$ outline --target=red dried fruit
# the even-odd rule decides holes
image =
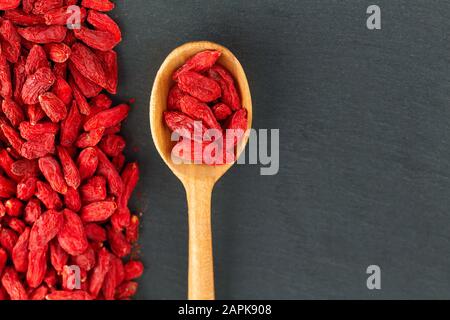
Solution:
[[[227,131],[228,130],[232,130],[236,133],[234,134],[238,137],[233,137],[232,136],[233,140],[232,142],[227,141],[227,146],[228,145],[236,145],[240,142],[244,135],[248,125],[247,113],[247,109],[240,109],[233,114],[230,119],[226,126]],[[232,139],[227,137],[227,140],[228,140]]]
[[[12,251],[12,260],[15,268],[17,272],[25,273],[27,271],[28,267],[28,244],[30,232],[30,228],[26,228],[24,232],[20,235]]]
[[[9,198],[13,196],[16,192],[16,184],[12,181],[2,176],[0,176],[0,198]]]
[[[66,36],[67,28],[63,26],[55,25],[50,26],[32,26],[18,29],[18,33],[25,39],[31,42],[42,44],[50,43],[54,42],[58,43],[63,41]]]
[[[38,69],[47,67],[48,68],[50,67],[50,63],[48,62],[46,53],[42,47],[43,46],[37,45],[33,45],[27,57],[25,67],[26,72],[28,76],[29,76],[35,73]]]
[[[63,6],[64,2],[63,0],[34,0],[33,4],[33,8],[32,10],[33,14],[44,14],[48,12],[53,9],[59,8]]]
[[[20,150],[20,154],[25,158],[29,160],[37,159],[45,156],[49,154],[53,154],[55,151],[55,135],[46,133],[38,136],[34,139],[30,141],[23,143],[23,144]]]
[[[29,177],[27,178],[26,178],[21,182],[17,185],[17,197],[21,200],[27,201],[31,199],[34,195],[36,192],[36,188],[37,178],[33,177]]]
[[[44,176],[49,183],[53,190],[61,194],[66,194],[68,187],[65,180],[62,172],[61,167],[57,160],[50,156],[46,156],[39,159],[38,163],[41,171]]]
[[[90,271],[95,266],[96,262],[96,253],[92,247],[92,246],[88,245],[88,247],[85,252],[79,255],[75,256],[72,257],[72,262],[76,265],[80,267],[82,269],[86,271]]]
[[[59,242],[55,239],[51,241],[50,246],[50,260],[53,267],[56,271],[56,272],[60,273],[62,272],[64,267],[67,263],[69,256],[67,252],[60,246]]]
[[[64,224],[64,217],[62,212],[58,212],[54,210],[49,210],[40,216],[37,220],[33,226],[31,230],[29,244],[29,248],[31,251],[46,247],[46,246],[59,232],[62,228]]]
[[[15,198],[11,198],[7,200],[4,205],[5,206],[6,214],[12,217],[16,217],[20,216],[23,212],[23,203],[19,200]]]
[[[70,60],[79,71],[88,79],[100,86],[106,88],[107,81],[107,77],[102,64],[98,57],[86,46],[80,43],[75,43],[72,47],[72,53],[70,57]]]
[[[138,284],[137,282],[127,281],[118,287],[116,291],[116,298],[119,299],[126,299],[131,297],[134,296],[138,288]]]
[[[18,61],[20,54],[21,44],[21,40],[19,35],[16,30],[13,23],[8,20],[2,20],[0,27],[0,34],[2,38],[1,42],[2,52],[6,57],[9,62],[14,63]]]
[[[110,134],[103,137],[99,145],[99,147],[106,155],[110,157],[114,157],[120,154],[125,148],[126,144],[125,139],[120,136],[112,134]]]
[[[117,55],[115,51],[109,50],[111,51],[97,51],[96,54],[102,63],[106,73],[107,79],[106,87],[105,88],[109,93],[113,94],[117,94],[118,78],[118,66]]]
[[[109,0],[82,0],[81,5],[84,7],[95,10],[101,11],[105,11],[105,12],[113,10],[115,6],[114,3]]]
[[[3,18],[8,20],[17,25],[24,26],[33,26],[37,25],[44,24],[44,20],[43,16],[26,13],[18,9],[14,9],[16,10],[8,10],[4,12]],[[24,5],[25,7],[25,2],[30,0],[24,0]]]
[[[44,182],[38,181],[37,184],[37,188],[36,197],[43,203],[46,208],[50,210],[55,209],[59,209],[62,207],[62,203],[57,193],[52,189],[50,185]]]
[[[203,103],[195,98],[190,96],[186,95],[179,102],[182,112],[192,118],[203,122],[208,128],[213,129],[217,129],[220,133],[222,129],[220,125],[217,121],[212,111],[207,104]]]
[[[126,239],[123,233],[119,231],[114,230],[113,228],[109,228],[107,232],[108,238],[112,252],[117,256],[121,258],[125,257],[129,255],[131,251],[131,245]]]
[[[7,228],[3,227],[0,231],[0,244],[10,255],[15,245],[18,240],[18,235],[13,231]]]
[[[89,204],[85,206],[81,209],[81,217],[84,222],[100,222],[105,221],[110,218],[117,208],[117,204],[113,201],[100,201]]]
[[[79,193],[75,188],[69,187],[67,192],[64,196],[64,203],[67,208],[73,211],[78,212],[81,208],[82,205],[81,200]]]
[[[11,300],[27,300],[28,296],[23,285],[22,284],[16,271],[11,267],[7,267],[4,272],[2,277],[1,282],[4,288],[8,294]]]
[[[83,28],[74,30],[74,33],[77,39],[84,42],[87,45],[92,48],[104,51],[108,51],[114,49],[114,47],[118,45],[119,41],[116,40],[111,32],[100,30],[95,30],[89,29],[85,27],[81,27]]]
[[[221,88],[217,82],[198,73],[190,71],[186,71],[177,76],[178,85],[181,90],[198,99],[203,102],[211,102],[216,100],[221,97]]]
[[[175,111],[181,111],[180,101],[186,94],[179,88],[177,84],[175,84],[171,89],[168,96],[167,105],[168,110]]]
[[[122,38],[121,30],[115,21],[106,14],[99,12],[95,10],[89,10],[87,20],[95,29],[108,32],[112,36],[113,40],[117,43],[121,42]],[[102,50],[105,51],[110,51],[108,50]]]
[[[92,177],[97,169],[98,165],[98,158],[96,150],[93,148],[89,147],[81,151],[79,156],[78,157],[77,164],[80,174],[82,180],[88,179],[88,178]]]
[[[71,51],[70,47],[63,43],[50,43],[52,44],[47,44],[46,47],[45,47],[51,60],[57,63],[62,63],[68,60],[70,56],[71,52]]]
[[[20,5],[21,1],[22,0],[0,0],[0,10],[9,10],[17,8]]]
[[[104,176],[107,180],[110,193],[116,196],[120,196],[124,187],[123,182],[118,172],[114,166],[103,152],[99,148],[95,148],[97,153],[98,161],[98,168],[97,170],[98,174]]]
[[[130,110],[129,106],[125,104],[121,104],[117,106],[103,111],[102,111],[95,115],[85,122],[84,127],[84,131],[89,131],[94,130],[100,128],[107,128],[112,127],[122,122],[127,117]]]
[[[82,97],[84,98],[89,98],[97,96],[102,90],[102,87],[101,87],[92,81],[86,78],[74,65],[70,60],[68,66],[70,73],[71,73],[71,77],[69,82],[73,90],[74,94],[74,98],[76,98],[79,105]],[[81,104],[80,111],[88,116],[89,112],[84,112],[85,109],[89,110],[88,108],[84,108]]]
[[[63,101],[57,97],[54,93],[50,92],[39,95],[39,102],[42,109],[46,114],[52,121],[52,122],[57,123],[63,120],[67,117],[67,109]]]
[[[38,301],[45,300],[45,298],[48,292],[48,289],[44,284],[36,289],[31,293],[30,298],[31,300]]]
[[[62,146],[68,147],[73,145],[77,139],[82,122],[82,117],[77,106],[76,102],[73,102],[66,119],[61,123],[61,127],[60,142]]]
[[[24,218],[27,223],[31,225],[34,224],[41,214],[41,210],[40,201],[37,199],[31,199],[26,206],[24,210],[25,214]]]
[[[90,223],[85,225],[85,231],[88,239],[92,241],[99,242],[103,242],[107,240],[106,231],[105,229],[98,225],[94,223]]]
[[[103,247],[98,253],[98,259],[97,264],[93,271],[90,282],[89,291],[92,295],[92,296],[96,297],[99,293],[101,289],[106,275],[110,269],[111,263],[111,254]]]
[[[51,134],[56,135],[59,130],[59,126],[57,124],[49,122],[43,122],[33,125],[32,125],[28,122],[24,122],[20,123],[19,129],[21,137],[27,140],[35,140],[37,136],[39,136],[45,134]]]
[[[139,233],[139,227],[140,221],[138,216],[132,216],[130,220],[130,224],[129,225],[126,229],[126,240],[132,244],[136,243],[138,241]]]
[[[20,152],[24,142],[20,137],[20,136],[16,130],[8,125],[4,124],[1,124],[0,127],[4,135],[9,143],[15,150],[15,151]]]
[[[25,104],[37,104],[39,101],[39,96],[47,91],[53,85],[55,81],[55,77],[52,72],[50,68],[44,67],[39,69],[32,75],[27,78],[23,86],[22,93],[22,99]]]
[[[106,179],[101,176],[95,176],[88,180],[81,188],[81,193],[82,199],[84,203],[96,202],[105,200],[107,196]]]
[[[11,72],[10,67],[7,60],[5,56],[0,52],[0,94],[4,99],[11,98],[13,93],[11,78]]]
[[[76,165],[66,148],[62,147],[57,147],[57,152],[63,169],[64,175],[65,180],[68,186],[76,189],[80,186],[81,180],[80,174]]]
[[[48,245],[43,246],[45,247],[41,247],[30,249],[29,253],[28,262],[28,268],[26,278],[28,285],[32,288],[36,288],[40,286],[44,279],[47,271],[47,255]],[[31,231],[29,243],[31,245],[33,240],[32,239],[32,235],[33,231]]]
[[[125,276],[125,280],[127,281],[135,279],[141,277],[143,273],[144,269],[142,262],[138,261],[129,261],[129,262],[125,264],[124,268]]]
[[[173,78],[175,80],[177,80],[178,76],[184,72],[188,71],[201,72],[205,71],[211,68],[217,61],[221,57],[221,52],[212,50],[206,50],[195,55],[191,58],[179,69],[174,73]]]
[[[222,121],[227,119],[232,113],[232,111],[226,104],[222,103],[218,103],[212,107],[212,110],[216,119],[219,121]]]
[[[58,75],[53,86],[52,91],[57,97],[63,101],[66,106],[70,106],[72,102],[73,95],[72,94],[72,89],[66,80],[62,77]]]
[[[46,298],[48,300],[93,300],[92,296],[89,295],[86,291],[78,290],[76,291],[55,291],[47,295]]]
[[[206,130],[208,129],[204,126],[203,126],[201,121],[197,121],[180,112],[174,111],[172,112],[164,112],[164,119],[166,124],[170,130],[179,134],[180,136],[197,141],[202,141],[208,136]]]
[[[7,259],[8,261],[8,256],[6,252],[3,248],[0,248],[0,275],[2,274],[4,269],[6,265]]]
[[[221,88],[222,92],[222,102],[228,105],[233,111],[238,111],[241,107],[241,102],[240,97],[236,88],[234,80],[232,76],[226,69],[219,65],[215,65],[210,69],[208,73],[210,78],[216,80],[219,84]]]
[[[70,10],[73,9],[79,9],[80,18],[80,22],[84,21],[86,17],[86,10],[85,8],[81,8],[77,6],[73,8],[69,8],[69,6],[65,6],[65,7],[56,8],[46,12],[44,15],[45,24],[50,25],[60,25],[65,26],[69,24],[70,24],[73,13],[74,15],[74,10]]]
[[[79,255],[86,251],[88,247],[88,243],[84,229],[83,223],[78,215],[70,210],[66,209],[63,211],[64,215],[64,225],[58,234],[58,241],[62,248],[68,253],[73,256]]]
[[[0,0],[0,75],[0,141],[3,146],[0,151],[0,224],[0,300],[19,299],[78,300],[128,298],[137,290],[133,283],[120,287],[126,277],[122,260],[105,249],[109,248],[122,257],[131,253],[131,243],[137,242],[139,219],[131,216],[127,203],[137,180],[137,165],[133,164],[126,166],[121,178],[119,174],[125,166],[125,141],[120,135],[121,123],[128,115],[130,107],[125,105],[112,106],[112,99],[101,91],[116,94],[118,82],[117,54],[112,50],[122,39],[120,27],[107,15],[100,12],[112,10],[114,4],[107,0],[84,0],[80,6],[81,29],[71,30],[76,26],[73,17],[78,0]],[[72,291],[73,274],[70,264],[81,267],[81,290]],[[127,280],[134,271],[129,263]],[[58,192],[65,195],[63,203]],[[49,183],[40,180],[43,175]]]

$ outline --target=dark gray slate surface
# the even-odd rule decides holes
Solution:
[[[129,155],[141,163],[142,175],[138,196],[133,199],[133,206],[145,212],[141,241],[143,258],[147,267],[138,297],[144,299],[182,299],[186,297],[187,277],[187,211],[182,186],[164,165],[153,145],[149,131],[148,102],[153,79],[163,59],[176,46],[191,40],[212,40],[229,47],[239,57],[247,72],[254,99],[254,128],[281,128],[281,168],[278,176],[268,177],[259,176],[259,166],[236,166],[218,183],[213,199],[214,237],[217,295],[219,299],[402,298],[450,298],[450,80],[449,57],[450,3],[446,1],[365,1],[175,0],[120,0],[114,13],[123,27],[124,41],[119,50],[121,61],[120,98],[137,98],[135,109],[124,129],[130,142]],[[366,28],[366,8],[373,3],[381,5],[383,30],[369,32]],[[367,291],[365,269],[373,263],[382,267],[382,291]]]

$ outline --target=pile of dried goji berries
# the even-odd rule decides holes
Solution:
[[[167,101],[168,110],[164,114],[165,122],[172,132],[176,132],[181,136],[181,140],[176,145],[172,151],[175,156],[191,163],[201,163],[211,165],[220,165],[235,161],[235,147],[248,127],[247,110],[241,106],[241,100],[233,77],[227,69],[217,63],[221,55],[220,51],[208,50],[199,53],[192,57],[179,69],[173,75],[174,85],[171,89]],[[235,137],[227,136],[232,130],[240,132]],[[209,134],[214,129],[218,134]],[[228,137],[232,143],[227,143]]]
[[[139,218],[130,214],[128,201],[137,182],[139,173],[137,163],[125,164],[124,150],[126,141],[119,135],[122,121],[129,115],[130,107],[125,104],[113,106],[107,92],[115,95],[118,81],[116,53],[112,50],[121,40],[121,32],[118,26],[106,13],[114,8],[114,4],[108,0],[0,0],[0,100],[1,104],[0,121],[0,299],[129,299],[137,291],[137,283],[133,280],[141,276],[143,269],[142,263],[129,258],[138,237]],[[76,26],[77,17],[80,23]]]

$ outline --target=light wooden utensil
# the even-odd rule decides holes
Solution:
[[[156,148],[165,162],[184,185],[187,195],[189,218],[189,259],[188,296],[189,300],[211,300],[215,299],[211,225],[211,201],[212,191],[215,184],[233,164],[212,167],[204,165],[188,164],[174,164],[171,158],[171,152],[174,144],[171,140],[171,133],[164,123],[162,113],[166,110],[168,93],[173,84],[172,74],[190,58],[197,53],[206,50],[220,50],[222,54],[218,62],[220,64],[230,71],[236,80],[236,84],[240,93],[242,104],[248,111],[248,128],[251,128],[252,120],[252,102],[248,82],[244,71],[239,61],[226,47],[210,42],[202,41],[187,43],[175,49],[164,61],[157,74],[151,95],[150,112],[151,131]],[[248,140],[247,135],[238,148],[238,155],[243,151]]]

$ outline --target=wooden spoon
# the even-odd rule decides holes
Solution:
[[[171,158],[171,152],[174,144],[171,140],[171,133],[164,123],[163,114],[167,107],[167,97],[170,89],[174,83],[171,75],[190,58],[197,53],[206,50],[220,50],[222,54],[218,62],[227,69],[234,76],[243,105],[248,110],[248,128],[251,128],[252,120],[252,102],[248,82],[244,71],[239,61],[226,47],[210,42],[202,41],[187,43],[175,49],[164,61],[157,74],[151,95],[150,112],[151,132],[157,149],[164,161],[184,185],[187,195],[189,218],[189,261],[188,296],[189,300],[211,300],[215,299],[211,227],[211,201],[212,191],[215,184],[233,164],[218,166],[211,166],[191,164],[174,164]],[[238,147],[238,156],[243,151],[248,140],[247,135]]]

